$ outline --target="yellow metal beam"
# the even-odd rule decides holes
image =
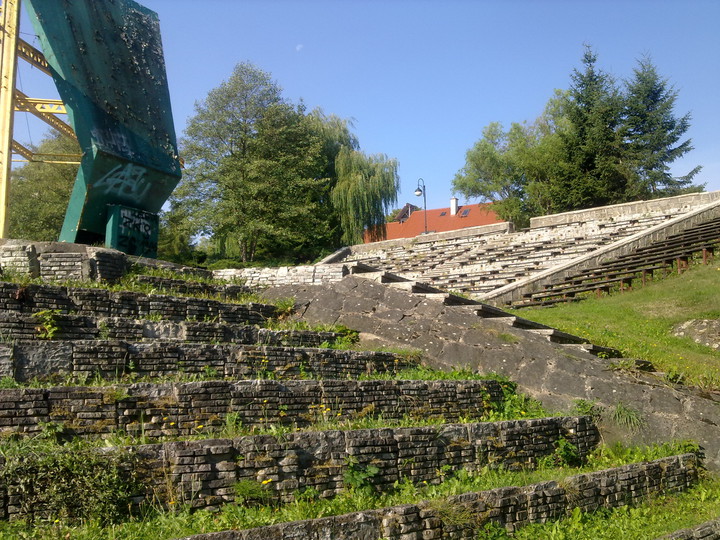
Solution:
[[[75,134],[71,126],[59,119],[53,114],[41,111],[36,109],[31,99],[19,90],[15,89],[15,110],[24,112],[28,112],[36,116],[48,124],[62,133],[76,140]]]
[[[38,162],[58,164],[79,164],[83,154],[66,154],[44,153],[36,153],[14,140],[12,142],[12,150],[26,159],[14,159],[13,162]]]
[[[12,140],[12,151],[22,156],[28,160],[32,160],[33,156],[33,152],[31,150],[14,140]]]
[[[19,38],[18,39],[17,53],[19,58],[21,58],[42,71],[46,74],[51,76],[52,74],[47,61],[42,52],[23,40]]]
[[[67,112],[66,108],[62,100],[56,99],[26,98],[24,101],[26,105],[34,107],[36,111],[44,113],[55,114],[66,114]],[[15,108],[16,111],[23,111],[16,101]]]
[[[12,162],[12,137],[14,117],[15,84],[17,69],[17,46],[20,17],[20,0],[2,0],[0,23],[3,27],[0,31],[0,189],[0,238],[7,238],[7,215],[9,184]]]

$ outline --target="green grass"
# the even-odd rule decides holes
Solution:
[[[668,373],[668,380],[674,381],[682,379],[686,383],[710,389],[720,388],[720,351],[696,343],[690,338],[672,336],[673,326],[691,319],[720,319],[720,268],[716,262],[707,266],[696,265],[686,272],[653,282],[629,292],[598,298],[590,298],[581,302],[546,308],[532,308],[512,310],[518,315],[588,339],[595,344],[618,349],[628,358],[639,358],[652,362],[658,371]]]

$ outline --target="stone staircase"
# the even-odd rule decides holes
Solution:
[[[561,344],[570,348],[580,349],[595,355],[601,355],[605,357],[619,357],[621,353],[617,350],[596,345],[583,338],[556,329],[509,313],[501,309],[461,295],[447,292],[441,289],[422,282],[386,271],[378,270],[362,263],[349,266],[350,274],[357,277],[374,281],[395,289],[401,290],[448,306],[463,306],[469,318],[476,317],[482,319],[489,319],[506,324],[511,327],[524,330],[535,335],[540,336],[551,342]]]
[[[131,507],[153,504],[168,509],[181,502],[195,509],[215,510],[237,502],[239,485],[260,490],[262,502],[291,503],[304,491],[320,499],[332,498],[348,490],[348,471],[364,471],[372,491],[390,490],[401,480],[433,485],[459,470],[475,472],[496,468],[530,469],[556,454],[559,444],[572,444],[581,460],[599,444],[598,428],[588,416],[567,416],[487,422],[482,420],[502,407],[507,394],[498,380],[401,380],[393,375],[418,363],[416,356],[380,351],[339,350],[326,347],[342,336],[337,332],[275,330],[266,323],[277,314],[276,307],[262,302],[236,303],[245,288],[199,285],[190,280],[141,279],[157,290],[151,293],[55,285],[0,282],[0,445],[50,436],[62,442],[106,440],[113,448],[97,450],[98,460],[134,480],[128,500]],[[572,477],[566,480],[462,495],[446,500],[512,530],[525,524],[560,517],[570,505],[590,509],[621,504],[649,494],[687,489],[697,481],[700,464],[694,453]],[[205,535],[197,538],[474,538],[479,522],[457,524],[428,502],[290,524]],[[349,268],[352,276],[436,306],[451,306],[464,319],[490,320],[558,346],[608,355],[614,352],[481,303],[357,263]],[[0,452],[0,472],[13,471],[0,486],[0,519],[56,519],[42,494],[27,485],[28,472],[6,452]],[[352,427],[371,418],[387,427]]]

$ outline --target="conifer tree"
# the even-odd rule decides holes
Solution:
[[[690,139],[680,140],[690,127],[690,113],[678,118],[673,113],[678,94],[665,78],[660,77],[655,67],[648,58],[642,58],[635,69],[633,78],[626,82],[624,117],[621,133],[626,145],[626,155],[633,173],[633,181],[628,190],[628,198],[650,198],[676,195],[684,192],[701,190],[703,186],[691,186],[692,179],[702,167],[696,167],[684,176],[672,177],[669,165],[693,149]]]

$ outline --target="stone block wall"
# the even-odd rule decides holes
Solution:
[[[76,244],[53,242],[35,242],[20,240],[0,240],[0,268],[18,273],[50,280],[101,280],[114,281],[123,276],[130,266],[130,262],[125,254],[115,250]]]
[[[0,311],[8,312],[32,313],[44,310],[57,310],[61,312],[97,317],[123,317],[135,319],[150,318],[160,318],[173,321],[192,320],[211,320],[232,324],[262,324],[267,319],[275,315],[276,310],[275,306],[255,303],[236,304],[201,298],[181,297],[169,295],[146,294],[123,291],[112,291],[105,289],[86,289],[32,284],[25,286],[13,283],[0,282]]]
[[[207,377],[211,374],[216,377],[236,379],[282,377],[290,379],[304,377],[347,379],[377,373],[394,372],[416,366],[416,361],[389,352],[352,351],[317,348],[302,348],[259,345],[188,343],[173,341],[126,342],[119,340],[76,340],[72,341],[22,341],[0,344],[0,377],[8,377],[20,382],[27,382],[34,379],[58,383],[67,380],[90,380],[97,376],[110,380],[123,376],[139,378],[185,376]]]
[[[27,340],[50,339],[47,335],[47,329],[43,330],[43,325],[50,324],[56,329],[51,339],[70,340],[102,338],[112,340],[139,341],[146,339],[175,340],[189,342],[257,344],[297,347],[318,347],[325,343],[332,343],[340,337],[340,333],[323,331],[273,330],[252,325],[239,325],[194,321],[156,321],[118,317],[94,317],[52,313],[27,315],[22,313],[0,312],[0,337],[4,340]],[[47,316],[50,322],[45,322]]]
[[[295,432],[278,436],[266,435],[178,442],[123,448],[127,457],[126,466],[136,474],[145,492],[137,494],[148,501],[188,503],[195,508],[215,508],[224,503],[234,501],[236,483],[243,481],[263,486],[270,498],[291,501],[295,492],[313,488],[321,498],[333,497],[345,489],[343,475],[351,467],[358,470],[374,464],[379,471],[369,479],[378,489],[388,489],[397,481],[406,477],[415,482],[439,483],[441,474],[462,469],[476,470],[486,465],[515,467],[532,466],[541,458],[553,454],[560,437],[575,443],[583,455],[598,443],[597,430],[587,417],[570,417],[488,423],[461,424],[410,428]],[[19,505],[7,503],[20,497],[19,485],[0,486],[0,519],[17,519]],[[5,465],[0,457],[0,467]]]
[[[247,428],[280,425],[304,427],[323,421],[340,421],[379,416],[389,421],[402,419],[405,415],[418,419],[436,418],[455,423],[463,418],[477,420],[503,402],[503,391],[497,381],[408,381],[290,380],[286,381],[258,380],[232,382],[215,380],[185,383],[115,385],[102,387],[68,387],[0,389],[0,438],[20,433],[33,434],[42,431],[42,426],[50,422],[61,425],[66,435],[85,437],[116,433],[140,434],[151,439],[165,437],[183,437],[212,432],[225,426],[228,415],[232,414],[232,425],[241,425]]]
[[[681,530],[665,536],[658,540],[720,540],[720,519],[710,521],[706,522],[696,527]]]
[[[698,481],[698,459],[693,453],[679,456],[569,477],[559,482],[551,481],[520,487],[510,487],[449,497],[440,501],[429,501],[318,519],[292,522],[253,529],[228,531],[196,535],[183,540],[288,540],[294,538],[327,538],[340,539],[363,538],[398,540],[453,539],[474,540],[482,526],[488,522],[498,523],[511,532],[529,523],[540,523],[565,517],[571,509],[578,507],[585,511],[636,504],[655,494],[684,491]],[[689,536],[684,538],[706,538]]]
[[[320,284],[340,281],[344,277],[350,273],[349,268],[343,264],[323,264],[325,265],[307,266],[260,268],[230,269],[214,270],[213,274],[215,278],[229,280],[240,280],[247,286],[251,288],[266,287],[290,284]]]

